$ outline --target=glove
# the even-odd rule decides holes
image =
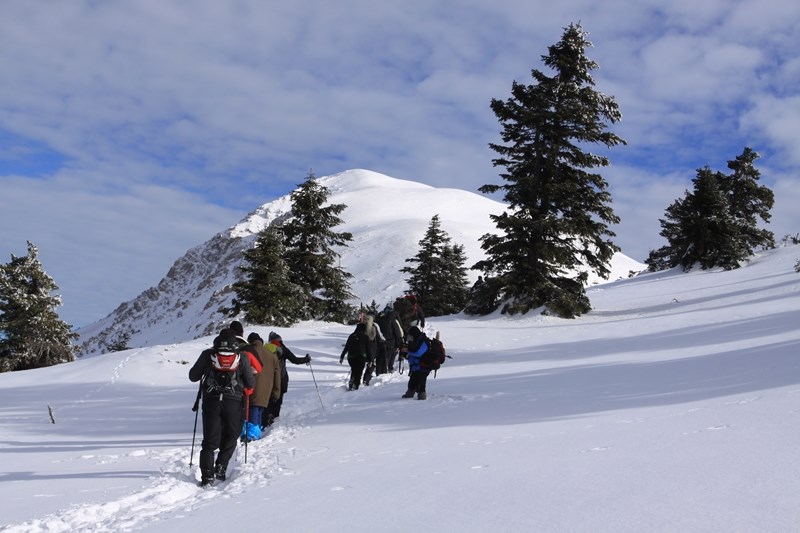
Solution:
[[[307,364],[309,364],[311,361],[310,355],[307,354],[304,359],[304,363]]]
[[[340,364],[343,364],[344,356],[341,356],[339,362],[340,360]]]

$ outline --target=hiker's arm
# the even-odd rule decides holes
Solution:
[[[200,380],[205,375],[208,370],[210,366],[210,359],[207,353],[204,350],[200,355],[195,363],[189,371],[189,378],[191,382],[196,382]]]
[[[298,357],[292,353],[292,352],[284,343],[283,348],[283,352],[284,358],[296,365],[305,364],[310,361],[310,356]]]
[[[399,348],[404,344],[403,331],[401,326],[399,320],[395,319],[392,323],[392,326],[394,330],[394,335],[395,339],[396,347]]]
[[[252,367],[250,364],[249,357],[241,357],[242,381],[245,388],[253,388],[255,385],[255,378]]]
[[[417,349],[412,352],[409,348],[408,357],[410,359],[414,359],[416,360],[421,358],[423,354],[427,351],[428,347],[426,343],[422,341]]]

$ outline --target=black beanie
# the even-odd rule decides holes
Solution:
[[[247,339],[248,343],[252,343],[255,341],[261,341],[263,344],[263,340],[258,333],[253,332],[248,335]]]
[[[216,349],[221,350],[231,350],[235,349],[236,339],[235,333],[229,328],[225,328],[220,331],[218,336],[214,339],[213,344]]]
[[[241,322],[235,320],[235,321],[231,322],[230,327],[234,332],[237,335],[241,337],[244,335],[244,331],[243,326]]]

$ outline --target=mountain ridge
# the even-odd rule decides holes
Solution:
[[[439,188],[362,169],[354,169],[317,179],[331,192],[327,202],[344,204],[348,206],[340,215],[344,222],[335,231],[351,231],[353,239],[348,246],[339,250],[341,266],[354,275],[350,289],[356,296],[353,304],[386,303],[403,294],[407,287],[404,274],[400,272],[407,258],[413,257],[433,215],[439,214],[442,228],[451,238],[453,244],[463,245],[468,267],[485,256],[479,241],[480,236],[496,231],[488,215],[500,213],[507,206],[492,199],[464,190]],[[212,236],[208,241],[192,248],[176,260],[164,278],[132,300],[122,303],[106,317],[79,330],[79,353],[86,354],[107,351],[110,346],[126,338],[129,347],[181,342],[212,334],[231,319],[220,311],[229,306],[234,295],[231,285],[236,279],[244,251],[252,246],[259,231],[278,218],[288,216],[291,210],[290,193],[259,206],[236,224]],[[640,271],[644,265],[618,252],[611,260],[609,281],[628,276],[631,271]],[[479,272],[469,271],[470,282],[476,280]],[[593,275],[590,285],[603,281]]]

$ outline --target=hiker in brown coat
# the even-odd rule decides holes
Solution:
[[[256,383],[254,391],[249,400],[250,404],[250,418],[249,423],[253,425],[248,427],[248,439],[255,440],[261,436],[261,431],[265,426],[263,418],[263,414],[271,400],[277,400],[281,393],[281,369],[274,345],[265,345],[261,337],[254,332],[247,337],[248,345],[245,349],[253,351],[262,363],[262,372],[256,376]]]

